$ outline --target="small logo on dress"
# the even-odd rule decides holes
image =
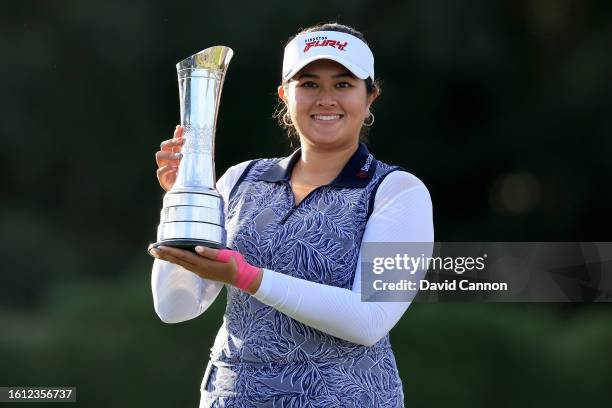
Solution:
[[[368,177],[368,172],[370,168],[371,163],[373,159],[373,155],[369,154],[364,164],[360,170],[356,173],[356,177],[361,178],[359,179],[364,179]]]
[[[373,158],[373,155],[371,154],[369,154],[364,164],[361,169],[362,171],[367,172],[368,172],[369,169]]]

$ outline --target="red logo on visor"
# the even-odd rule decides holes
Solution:
[[[343,43],[339,41],[334,40],[330,40],[324,39],[326,40],[307,41],[304,49],[304,53],[308,51],[310,48],[317,47],[322,47],[329,46],[337,49],[344,52],[348,44],[348,42]]]

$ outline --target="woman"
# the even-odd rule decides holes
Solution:
[[[155,258],[152,281],[155,309],[162,320],[171,323],[192,319],[205,311],[225,285],[229,294],[224,320],[215,341],[201,387],[201,407],[225,406],[246,407],[278,406],[299,407],[403,407],[403,390],[387,334],[408,308],[410,302],[360,302],[360,252],[363,242],[433,242],[431,199],[424,184],[413,175],[375,159],[359,140],[362,129],[375,121],[370,109],[379,92],[374,80],[374,58],[362,35],[348,26],[327,24],[304,30],[288,42],[285,49],[282,83],[277,92],[287,110],[281,120],[298,135],[301,147],[287,158],[251,160],[232,167],[218,180],[217,188],[224,198],[229,251],[196,247],[196,253],[165,247],[150,249]],[[159,182],[168,191],[176,178],[182,129],[177,127],[174,139],[165,141],[157,155]],[[169,262],[185,267],[170,274]]]

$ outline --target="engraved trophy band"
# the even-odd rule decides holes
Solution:
[[[165,194],[157,234],[157,244],[183,248],[192,250],[197,244],[214,248],[226,248],[226,232],[224,226],[224,200],[214,187],[216,182],[214,156],[216,123],[223,82],[233,51],[226,46],[214,46],[206,49],[181,61],[176,65],[178,76],[181,124],[184,128],[183,136],[184,143],[181,149],[182,157],[179,166],[177,177],[172,189]]]

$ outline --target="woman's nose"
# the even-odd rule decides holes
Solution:
[[[317,101],[317,105],[320,106],[336,106],[337,104],[336,97],[335,99],[334,93],[332,90],[328,90],[324,88],[320,90]]]
[[[330,96],[326,96],[328,97],[321,97],[317,100],[317,104],[320,106],[335,106],[337,105],[337,101],[332,97]]]

